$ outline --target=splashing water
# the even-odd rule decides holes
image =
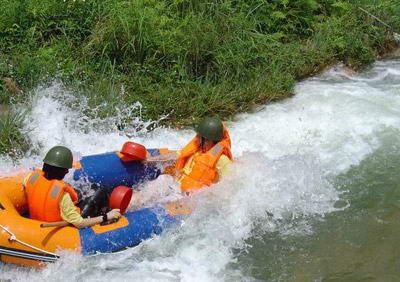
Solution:
[[[360,75],[350,73],[341,65],[336,66],[317,77],[298,83],[294,97],[281,102],[266,106],[260,112],[236,116],[236,121],[227,123],[231,133],[236,161],[227,175],[211,189],[207,189],[192,197],[197,204],[195,212],[177,228],[168,230],[161,235],[145,242],[138,246],[116,254],[106,254],[85,258],[69,253],[63,253],[61,260],[43,269],[35,270],[0,264],[0,278],[16,281],[55,281],[105,281],[115,279],[122,281],[251,281],[255,279],[251,274],[252,260],[243,259],[252,248],[252,240],[263,242],[265,234],[277,234],[278,238],[287,238],[293,236],[311,236],[315,231],[316,222],[323,222],[326,216],[348,209],[349,205],[337,206],[344,191],[338,188],[331,179],[357,165],[369,155],[382,146],[382,133],[392,130],[400,130],[400,60],[393,59],[376,63],[372,69]],[[31,111],[22,130],[34,147],[21,162],[27,167],[38,166],[47,150],[58,143],[71,147],[75,157],[116,150],[129,138],[148,147],[180,148],[194,135],[192,130],[181,131],[157,126],[157,121],[143,121],[139,115],[143,109],[140,104],[129,106],[115,106],[113,115],[105,118],[96,118],[99,108],[90,109],[86,100],[75,95],[56,83],[52,87],[36,89],[30,103]],[[16,168],[6,157],[0,157],[2,172],[8,173]],[[270,276],[262,278],[276,281],[289,274],[275,272]],[[156,126],[155,130],[148,132],[148,128]],[[272,259],[266,254],[265,262]]]

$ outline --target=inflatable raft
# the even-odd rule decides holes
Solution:
[[[30,219],[27,213],[27,204],[25,194],[21,183],[27,172],[15,176],[0,178],[0,261],[33,266],[37,266],[47,262],[53,262],[59,258],[58,250],[69,250],[81,253],[84,257],[99,253],[106,253],[119,251],[137,245],[144,240],[161,233],[163,229],[179,221],[183,215],[188,213],[188,209],[177,202],[159,205],[149,208],[125,213],[117,222],[105,225],[96,225],[88,228],[78,229],[72,226],[41,228],[42,221]],[[134,187],[141,183],[154,179],[163,172],[164,168],[160,164],[154,163],[145,165],[139,161],[126,162],[121,160],[121,156],[117,151],[103,154],[83,157],[80,161],[74,164],[73,179],[100,184],[102,188],[111,191],[115,187],[121,185]],[[169,151],[165,149],[149,149],[148,151],[152,156]]]

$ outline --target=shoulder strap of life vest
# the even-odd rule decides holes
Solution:
[[[215,168],[217,163],[220,158],[222,154],[226,155],[231,161],[233,158],[230,148],[229,140],[222,140],[212,147],[209,151],[205,153],[207,160],[207,165],[211,168]]]
[[[63,182],[65,186],[64,187],[64,191],[67,192],[70,196],[74,204],[77,204],[78,200],[78,195],[76,191],[75,192],[74,188],[68,185]]]

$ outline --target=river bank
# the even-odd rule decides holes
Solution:
[[[10,109],[10,106],[9,105],[1,104],[0,105],[0,119],[4,119],[9,113]]]
[[[20,157],[28,150],[29,146],[28,147],[29,142],[24,136],[21,131],[23,120],[24,122],[24,114],[20,112],[13,112],[11,105],[5,104],[0,104],[0,155],[6,155],[11,158],[16,159]]]
[[[393,52],[392,52],[387,55],[395,57],[400,57],[400,48],[395,49]]]

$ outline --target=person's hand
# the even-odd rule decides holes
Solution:
[[[107,219],[110,220],[117,219],[121,217],[120,209],[115,209],[111,210],[111,211],[107,213]]]
[[[157,157],[149,156],[141,162],[145,163],[143,164],[146,164],[159,161],[159,159]]]

